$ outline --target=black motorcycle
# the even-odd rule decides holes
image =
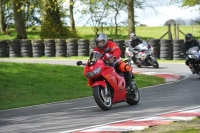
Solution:
[[[190,48],[186,51],[186,54],[182,53],[180,55],[184,57],[186,59],[186,63],[190,68],[193,74],[197,74],[200,75],[200,52],[199,47],[195,46]]]

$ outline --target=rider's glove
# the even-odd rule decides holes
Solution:
[[[109,63],[114,63],[116,61],[116,57],[112,56],[108,59]]]

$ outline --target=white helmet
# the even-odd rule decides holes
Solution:
[[[100,49],[103,49],[105,45],[106,45],[108,40],[107,36],[103,33],[101,33],[97,35],[95,41],[96,46]],[[100,41],[103,41],[105,43],[101,46],[98,46],[98,42]]]
[[[130,39],[136,39],[136,34],[134,33],[130,33]]]

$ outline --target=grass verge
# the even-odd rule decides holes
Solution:
[[[148,128],[145,129],[140,131],[128,132],[131,133],[200,133],[200,118],[196,118],[194,119],[189,121],[185,121],[173,122],[171,124],[165,125],[155,126]]]
[[[0,58],[0,60],[11,60],[15,59],[26,60],[88,60],[89,56],[78,56],[64,57],[44,57],[46,56],[42,57],[35,58],[29,57],[23,57],[9,58]],[[167,63],[185,63],[185,60],[184,59],[180,60],[165,60],[157,59],[158,62]],[[122,58],[122,60],[125,60],[125,58]]]
[[[38,64],[17,63],[13,63],[1,62],[0,65],[0,110],[2,110],[39,104],[54,102],[91,96],[92,92],[90,87],[86,86],[87,82],[87,78],[83,74],[83,67],[72,66],[60,65]],[[164,79],[156,77],[145,75],[136,75],[136,82],[139,88],[160,84],[164,83]],[[151,81],[149,80],[151,77]]]

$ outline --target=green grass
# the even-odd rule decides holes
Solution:
[[[0,110],[8,109],[27,106],[40,104],[60,101],[79,98],[90,96],[92,95],[92,91],[90,87],[87,86],[87,78],[83,74],[83,67],[73,66],[60,65],[38,64],[16,63],[11,63],[1,62],[0,65]],[[136,75],[136,82],[139,88],[155,85],[159,84],[164,83],[164,79],[156,77],[145,75]],[[151,81],[148,79],[151,78]]]
[[[136,27],[136,34],[140,37],[145,40],[149,38],[159,39],[162,36],[167,32],[168,28],[167,26],[158,26],[156,27]],[[78,33],[82,39],[90,39],[95,37],[92,27],[86,26],[85,27],[77,26],[76,29]],[[179,26],[179,29],[186,34],[187,33],[189,32],[193,34],[193,35],[196,39],[200,39],[200,25],[193,25],[193,27],[191,26]],[[124,27],[119,30],[120,35],[116,37],[111,34],[108,29],[104,27],[103,32],[105,32],[108,36],[109,38],[116,39],[123,39],[125,40],[129,39],[127,27]],[[16,35],[15,31],[14,29],[10,29],[11,33],[12,33],[11,36],[5,35],[7,36],[5,36],[1,34],[0,36],[0,40],[6,40],[15,39]],[[27,31],[28,40],[29,39],[40,39],[38,30],[35,32],[31,31]],[[171,26],[172,37],[174,38],[174,26]],[[184,39],[184,35],[183,34],[179,32],[179,39]],[[168,35],[167,35],[162,39],[168,39]]]
[[[130,133],[200,133],[200,118],[195,118],[195,119],[187,121],[172,122],[171,124],[165,125],[155,126],[139,131],[127,132]]]
[[[79,56],[63,57],[47,57],[43,56],[45,57],[40,57],[36,58],[35,56],[35,58],[29,57],[15,57],[14,59],[19,60],[88,60],[89,56]],[[156,60],[160,63],[185,63],[185,62],[184,58],[183,60],[168,60],[158,59]],[[14,60],[12,59],[14,58],[10,58],[6,57],[7,58],[0,58],[0,60]],[[122,58],[122,60],[125,60],[125,58]]]

